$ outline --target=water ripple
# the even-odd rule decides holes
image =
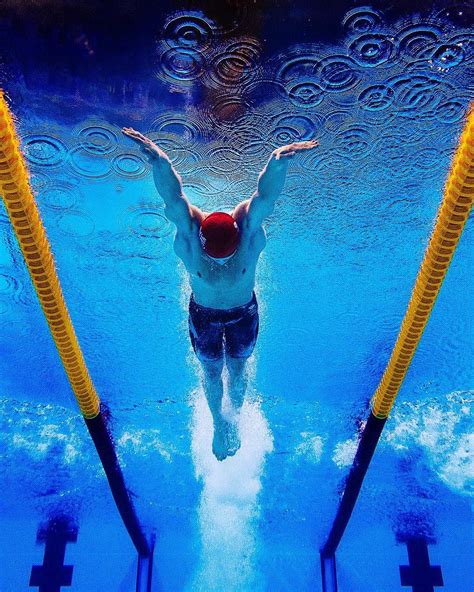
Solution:
[[[271,137],[276,146],[284,145],[293,142],[307,140],[314,138],[317,130],[321,129],[323,124],[322,118],[315,118],[305,115],[280,114],[273,119],[271,127],[269,131]]]
[[[118,134],[112,127],[102,123],[100,124],[90,124],[80,129],[78,133],[79,145],[88,152],[100,155],[109,154],[115,151],[118,146]]]
[[[165,41],[170,47],[188,48],[201,51],[208,48],[212,41],[215,26],[213,22],[204,15],[197,13],[175,15],[168,19],[164,26],[163,35]]]
[[[469,103],[469,99],[465,98],[453,98],[444,102],[437,107],[435,111],[435,116],[437,120],[443,123],[455,123],[462,120],[465,117]]]
[[[323,59],[318,66],[318,70],[321,82],[322,88],[331,92],[340,92],[350,90],[359,83],[360,77],[358,73],[355,69],[356,64],[348,57],[341,55],[334,55]]]
[[[377,84],[369,87],[363,90],[358,97],[358,101],[361,108],[370,111],[378,111],[387,109],[392,103],[395,96],[395,92],[393,88],[387,84]]]
[[[423,75],[411,75],[401,74],[389,80],[388,83],[395,90],[397,103],[402,109],[411,110],[415,110],[418,114],[424,111],[430,110],[436,107],[439,103],[441,98],[439,92],[443,86],[441,81],[433,76]]]
[[[430,51],[429,57],[429,63],[439,70],[444,72],[447,71],[451,68],[457,66],[463,62],[465,58],[465,53],[463,47],[457,44],[441,44],[434,51]]]
[[[54,167],[63,163],[67,155],[67,148],[63,141],[58,138],[44,134],[27,135],[23,140],[22,151],[28,162],[34,165],[49,167]]]
[[[288,83],[286,90],[287,95],[290,102],[298,107],[308,109],[316,107],[323,101],[325,93],[319,84],[313,80],[304,80],[293,83]]]
[[[359,7],[354,9],[353,9],[346,13],[343,19],[342,24],[345,30],[351,33],[364,33],[375,30],[382,22],[382,16],[375,10],[369,7]]]
[[[133,153],[125,152],[114,157],[112,164],[114,171],[119,175],[126,178],[139,178],[145,176],[148,172],[148,168],[147,164],[143,158]]]
[[[39,202],[43,203],[44,202],[46,206],[55,210],[68,210],[74,207],[77,201],[78,193],[78,189],[70,184],[62,183],[57,183],[44,189],[41,193]]]
[[[193,116],[189,113],[181,114],[174,112],[164,112],[150,122],[150,131],[165,134],[167,138],[175,139],[177,144],[189,147],[195,146],[201,140],[206,136],[202,121]]]
[[[127,217],[127,227],[136,235],[143,238],[162,238],[169,235],[173,230],[172,225],[162,212],[157,211],[158,207],[154,204],[143,204],[136,208],[129,210]]]
[[[91,235],[94,231],[95,227],[94,220],[88,215],[82,212],[70,210],[59,216],[56,222],[61,232],[69,236],[73,236],[82,238]]]
[[[23,289],[23,285],[16,277],[12,275],[9,269],[0,267],[0,297],[4,303],[6,299],[7,300],[12,300],[16,303],[20,303],[20,295]]]
[[[441,34],[440,29],[434,26],[422,24],[420,25],[410,25],[404,28],[398,34],[400,54],[415,59],[426,54],[426,51],[429,50],[437,44]]]
[[[260,71],[259,65],[260,61],[260,47],[258,41],[250,38],[229,44],[229,45],[219,52],[212,62],[206,73],[206,78],[202,81],[208,86],[218,88],[222,87],[229,88],[237,87],[241,88],[256,77]]]
[[[159,66],[156,73],[157,77],[165,81],[180,84],[192,82],[201,77],[205,70],[205,57],[199,52],[192,49],[175,47],[177,48],[171,48],[160,55]]]
[[[214,127],[229,123],[233,124],[235,120],[244,115],[248,112],[251,106],[249,102],[243,97],[239,95],[230,95],[226,94],[215,99],[212,103],[205,106],[206,112],[202,114],[208,117],[210,125]]]
[[[372,67],[381,65],[393,59],[396,55],[396,49],[393,42],[393,38],[389,38],[387,35],[377,34],[368,34],[361,36],[350,44],[349,49],[351,57],[361,66]]]
[[[104,179],[110,175],[112,171],[112,167],[110,161],[106,159],[87,151],[84,148],[80,147],[73,148],[69,153],[69,164],[75,173],[90,180],[100,180]]]
[[[335,138],[336,152],[342,156],[351,158],[352,159],[361,159],[366,157],[372,148],[372,139],[370,129],[368,126],[364,127],[360,125],[352,126],[338,132]]]
[[[301,82],[314,80],[320,60],[311,53],[299,52],[295,55],[288,58],[287,56],[278,56],[282,59],[278,63],[278,67],[275,78],[279,82],[284,86]]]
[[[219,175],[232,173],[238,171],[241,166],[241,154],[237,149],[228,147],[214,147],[206,155],[205,160],[209,163],[208,170],[213,173],[217,173]]]

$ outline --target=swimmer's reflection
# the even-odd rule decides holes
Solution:
[[[246,390],[246,363],[254,348],[259,328],[258,307],[254,290],[257,261],[267,241],[262,222],[273,212],[276,199],[284,186],[289,160],[303,151],[314,149],[319,144],[316,140],[297,142],[275,149],[258,178],[257,188],[251,197],[238,204],[231,213],[218,212],[208,213],[191,204],[184,194],[181,179],[165,152],[149,139],[131,128],[124,128],[123,132],[138,144],[151,161],[156,188],[165,203],[165,215],[178,227],[173,249],[183,262],[190,277],[192,292],[189,308],[189,327],[192,344],[203,369],[205,393],[213,420],[213,433],[212,450],[218,461],[234,455],[241,446],[237,425]],[[222,410],[224,364],[228,373],[228,391],[234,412],[226,417]]]

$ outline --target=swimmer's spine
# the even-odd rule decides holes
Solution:
[[[426,325],[447,272],[472,207],[474,191],[474,105],[472,105],[453,160],[445,187],[443,200],[438,212],[434,229],[416,280],[408,307],[393,351],[381,381],[372,400],[372,414],[379,419],[387,418],[393,405]]]
[[[51,250],[29,182],[28,173],[20,149],[14,124],[2,91],[0,89],[0,191],[25,260],[38,297],[60,356],[81,411],[85,418],[92,419],[99,414],[100,402],[86,367],[63,296],[56,271]]]
[[[453,159],[433,232],[415,283],[411,298],[392,354],[379,386],[376,391],[372,400],[372,409],[360,439],[354,461],[346,481],[344,492],[328,537],[320,551],[324,592],[338,591],[335,571],[330,578],[327,574],[328,559],[334,560],[335,553],[344,533],[356,503],[363,481],[385,424],[429,317],[472,207],[474,194],[474,104],[472,104]]]

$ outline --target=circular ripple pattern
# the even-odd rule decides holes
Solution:
[[[333,92],[340,92],[349,90],[358,84],[359,80],[359,74],[354,70],[355,64],[351,59],[344,56],[336,55],[323,59],[319,65],[319,71],[321,82],[323,89]]]
[[[423,75],[416,75],[410,76],[403,74],[388,81],[388,84],[395,90],[397,102],[402,109],[416,109],[418,113],[435,108],[440,101],[439,89],[442,84],[437,78]]]
[[[331,133],[340,129],[344,124],[350,120],[350,113],[347,111],[338,110],[336,111],[332,111],[325,116],[324,121],[324,129]]]
[[[453,98],[440,104],[436,109],[435,116],[441,123],[455,123],[462,120],[466,113],[469,102],[468,98],[464,99]]]
[[[381,85],[375,85],[367,88],[359,95],[358,99],[360,107],[369,111],[378,111],[387,109],[393,102],[395,95],[393,88],[387,85]]]
[[[148,206],[144,205],[132,210],[129,214],[128,219],[128,226],[131,231],[138,236],[145,238],[161,238],[170,234],[173,230],[172,226],[166,217],[162,214],[158,212],[156,206],[152,205]]]
[[[316,127],[321,128],[323,123],[321,118],[314,118],[304,115],[281,115],[274,119],[270,132],[273,140],[278,146],[288,144],[296,141],[300,141],[312,139],[316,134]]]
[[[386,35],[376,34],[369,34],[361,36],[351,43],[349,47],[350,55],[359,65],[369,67],[378,66],[392,59],[395,54],[395,48],[392,41]]]
[[[23,144],[22,151],[29,163],[40,166],[51,167],[60,165],[65,159],[67,155],[67,149],[63,142],[55,137],[43,134],[26,136],[23,140]]]
[[[456,44],[443,44],[436,48],[436,49],[432,54],[430,58],[433,65],[443,70],[447,70],[460,64],[464,59],[465,55],[462,45]]]
[[[254,159],[258,167],[262,158],[268,157],[273,148],[265,133],[265,128],[256,125],[254,128],[248,127],[233,130],[229,135],[229,144],[240,151],[245,162],[245,166],[250,168],[254,166]]]
[[[22,289],[22,286],[14,276],[13,276],[5,269],[0,268],[0,297],[12,298],[15,302],[19,302],[19,296]]]
[[[346,31],[353,33],[364,33],[375,30],[381,23],[382,21],[381,15],[376,11],[368,7],[360,7],[349,11],[343,18],[342,24]]]
[[[173,16],[165,25],[163,35],[166,43],[172,47],[189,48],[202,51],[210,45],[213,34],[214,24],[200,13]]]
[[[287,84],[286,91],[290,102],[298,107],[305,108],[312,108],[320,104],[324,97],[324,91],[318,83],[310,80],[304,80],[306,81],[297,82],[293,84]]]
[[[30,181],[32,188],[34,192],[41,192],[47,187],[50,181],[49,177],[45,174],[35,172],[35,173],[30,176]]]
[[[371,149],[372,143],[372,138],[369,128],[358,126],[352,126],[349,128],[338,132],[335,139],[336,152],[342,156],[349,157],[352,159],[361,159],[367,156]]]
[[[276,72],[276,79],[284,85],[286,85],[291,82],[303,82],[309,79],[314,79],[318,67],[319,61],[313,54],[299,54],[289,58],[283,59]]]
[[[87,178],[91,180],[100,180],[106,178],[112,171],[111,162],[106,158],[102,158],[87,151],[81,147],[76,147],[69,152],[69,162],[72,169],[79,175]]]
[[[257,41],[253,40],[246,40],[233,43],[226,47],[213,61],[207,74],[207,78],[211,86],[224,87],[233,87],[237,86],[241,87],[254,78],[259,71],[258,67],[260,59],[260,48]]]
[[[105,125],[100,125],[89,125],[80,129],[78,136],[81,147],[88,152],[99,155],[110,154],[116,150],[118,145],[118,138],[116,132]]]
[[[46,206],[55,210],[69,210],[76,204],[77,198],[77,189],[70,185],[64,184],[55,184],[42,191],[40,197],[41,202],[44,202]]]
[[[197,51],[185,48],[176,48],[171,48],[163,53],[160,57],[160,67],[157,75],[167,81],[175,82],[179,84],[193,81],[199,78],[204,72],[204,56]]]
[[[426,51],[431,49],[436,45],[441,34],[441,32],[437,27],[422,25],[410,25],[398,33],[400,54],[413,58],[417,58],[425,54]]]
[[[231,96],[227,95],[217,98],[210,106],[205,106],[209,109],[207,114],[210,120],[210,123],[218,126],[228,122],[232,122],[236,119],[242,116],[250,110],[250,103],[239,95]]]
[[[95,225],[93,219],[85,213],[77,211],[69,211],[61,215],[57,220],[58,228],[65,234],[69,236],[84,237],[91,235],[94,231]]]
[[[173,112],[167,112],[152,120],[150,126],[151,132],[166,134],[170,138],[176,139],[177,143],[190,147],[199,142],[204,136],[203,126],[200,121],[188,114],[183,115]],[[157,136],[157,141],[159,144],[159,136]]]
[[[112,164],[114,171],[120,176],[128,178],[138,178],[142,177],[148,173],[148,169],[144,159],[142,157],[132,153],[123,153],[118,155],[113,159]]]
[[[205,159],[209,162],[209,171],[218,174],[225,174],[232,173],[240,169],[242,165],[240,152],[236,149],[228,147],[217,147],[210,150]]]

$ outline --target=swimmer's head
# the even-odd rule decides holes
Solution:
[[[223,212],[214,212],[207,216],[201,224],[199,235],[202,247],[208,256],[220,263],[224,263],[233,256],[237,249],[239,241],[239,229],[236,222],[232,216]]]

